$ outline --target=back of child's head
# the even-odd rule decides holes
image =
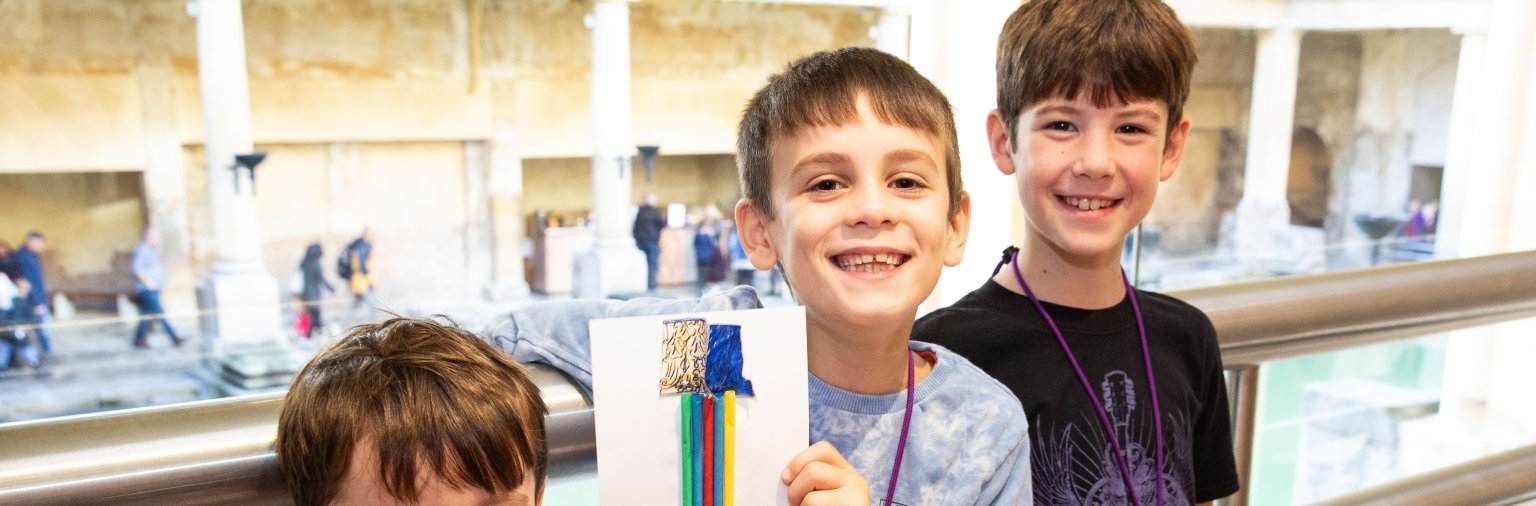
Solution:
[[[958,149],[951,105],[940,90],[907,63],[889,54],[871,48],[847,47],[835,50],[818,52],[790,64],[782,73],[772,76],[748,103],[738,129],[737,162],[743,197],[750,200],[758,214],[770,219],[774,217],[771,199],[773,144],[805,128],[854,124],[859,121],[858,100],[864,96],[877,119],[887,124],[905,127],[933,137],[935,143],[943,147],[950,215],[957,212],[962,191]]]
[[[454,489],[481,489],[493,494],[508,493],[523,485],[525,473],[536,481],[532,487],[541,494],[548,463],[543,421],[547,411],[538,390],[520,365],[476,336],[453,325],[426,319],[397,317],[383,322],[357,326],[315,356],[296,377],[281,411],[275,447],[280,468],[297,505],[328,505],[340,492],[347,475],[376,477],[383,490],[400,502],[415,504],[429,475]],[[377,463],[375,468],[349,469],[355,461]],[[377,455],[353,454],[371,449]]]
[[[1160,0],[1032,0],[1019,7],[1006,21],[999,38],[996,68],[998,109],[1007,124],[1010,141],[1017,138],[1017,120],[1022,112],[1044,100],[1056,98],[1074,99],[1083,94],[1099,107],[1139,100],[1162,100],[1167,105],[1169,132],[1181,120],[1197,55],[1191,34],[1171,9]]]

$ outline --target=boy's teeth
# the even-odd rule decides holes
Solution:
[[[1069,205],[1077,207],[1081,210],[1095,210],[1110,206],[1111,201],[1107,200],[1089,199],[1085,199],[1068,197],[1065,200]]]
[[[877,254],[849,254],[836,256],[833,260],[838,266],[844,270],[860,272],[870,272],[884,270],[898,266],[906,260],[904,255],[888,253],[879,253]]]

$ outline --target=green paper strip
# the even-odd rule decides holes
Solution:
[[[693,465],[691,459],[693,454],[692,415],[692,404],[691,395],[680,395],[682,416],[681,417],[681,449],[682,499],[681,503],[685,506],[694,506],[692,490]]]

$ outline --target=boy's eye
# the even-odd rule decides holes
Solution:
[[[828,179],[823,179],[812,184],[812,189],[816,191],[833,191],[840,188],[841,184],[834,180]]]
[[[1143,133],[1147,133],[1148,130],[1138,125],[1130,124],[1122,125],[1116,128],[1116,133],[1130,134]]]
[[[1045,124],[1044,129],[1052,130],[1071,131],[1075,129],[1074,125],[1065,121],[1055,121]]]
[[[892,181],[891,186],[897,189],[915,189],[921,187],[921,183],[911,178],[900,178]]]

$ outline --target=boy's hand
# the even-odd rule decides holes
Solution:
[[[781,475],[781,479],[788,487],[788,501],[793,506],[851,505],[864,506],[871,504],[867,482],[841,455],[830,443],[821,440],[793,457]]]

